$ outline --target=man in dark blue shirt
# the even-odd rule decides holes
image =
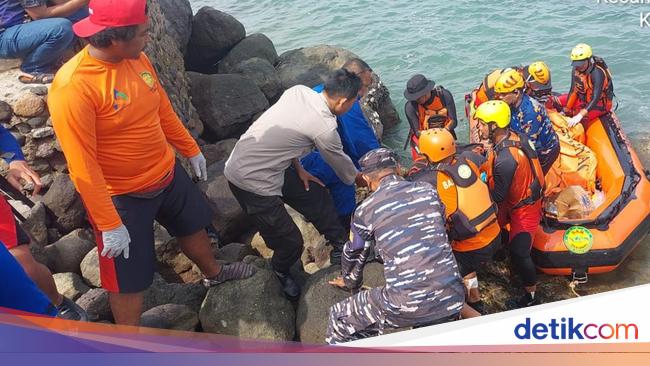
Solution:
[[[359,100],[357,100],[348,112],[338,117],[338,132],[342,142],[344,151],[351,159],[358,169],[358,162],[361,157],[368,152],[381,146],[380,145],[375,133],[363,113]],[[354,185],[345,185],[338,177],[330,166],[324,161],[319,152],[315,151],[303,158],[301,162],[305,169],[319,180],[328,188],[341,222],[349,230],[351,216],[356,206],[356,193]],[[357,58],[352,58],[344,64],[343,68],[359,76],[363,84],[359,98],[367,93],[368,88],[372,81],[372,70],[365,62]],[[321,93],[324,85],[317,85],[314,90]]]
[[[72,31],[72,22],[82,19],[88,14],[87,9],[88,0],[63,0],[51,1],[55,5],[49,6],[47,0],[0,0],[0,58],[21,58],[22,60],[20,80],[25,83],[51,83],[57,63],[71,46],[74,40],[74,35]]]

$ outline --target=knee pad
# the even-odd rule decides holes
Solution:
[[[513,258],[529,258],[531,249],[532,242],[532,238],[530,233],[518,233],[513,239],[510,243],[510,251]]]

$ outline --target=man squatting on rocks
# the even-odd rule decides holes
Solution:
[[[330,344],[345,342],[382,333],[384,328],[416,327],[437,324],[458,319],[462,309],[464,318],[480,315],[468,307],[464,307],[465,289],[446,233],[444,209],[433,186],[428,183],[416,181],[407,181],[399,175],[400,169],[395,152],[385,148],[380,148],[367,153],[360,161],[362,176],[372,193],[355,211],[352,226],[353,240],[345,245],[342,262],[342,276],[329,283],[357,292],[363,281],[363,269],[373,246],[384,265],[385,286],[361,291],[331,307],[326,340]]]
[[[157,221],[176,237],[183,253],[198,266],[206,278],[203,283],[208,287],[229,280],[251,277],[255,268],[240,262],[221,266],[214,257],[205,228],[210,223],[213,214],[204,197],[176,159],[174,149],[188,159],[196,176],[202,180],[207,179],[206,161],[195,142],[176,115],[151,63],[142,51],[149,40],[149,22],[146,13],[146,0],[90,0],[90,16],[74,25],[74,32],[90,44],[64,65],[56,75],[49,97],[49,106],[55,131],[67,160],[71,178],[83,201],[95,230],[100,259],[101,284],[110,294],[109,300],[116,324],[139,325],[143,301],[143,293],[152,283],[156,264],[154,248],[153,221]]]

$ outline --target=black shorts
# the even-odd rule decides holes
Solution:
[[[172,236],[177,237],[189,236],[203,230],[211,223],[213,212],[203,194],[189,177],[177,161],[174,169],[174,178],[161,194],[153,198],[141,198],[128,195],[120,195],[112,197],[113,202],[122,221],[129,233],[131,240],[129,247],[129,259],[124,259],[123,255],[111,259],[100,256],[100,270],[102,287],[111,292],[128,293],[134,293],[146,290],[152,283],[154,274],[156,270],[156,260],[153,228],[154,220],[161,224]],[[103,249],[101,232],[95,230],[99,253]]]
[[[482,248],[476,250],[464,252],[454,251],[453,252],[458,265],[461,276],[464,277],[468,274],[477,271],[480,267],[493,260],[493,255],[499,247],[501,239],[501,235],[497,235],[497,237],[488,245]]]

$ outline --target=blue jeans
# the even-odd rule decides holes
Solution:
[[[54,73],[57,63],[74,42],[74,35],[71,23],[82,19],[88,15],[88,9],[84,8],[67,18],[49,18],[12,26],[0,32],[0,58],[22,58],[21,71],[31,74],[40,73]]]

